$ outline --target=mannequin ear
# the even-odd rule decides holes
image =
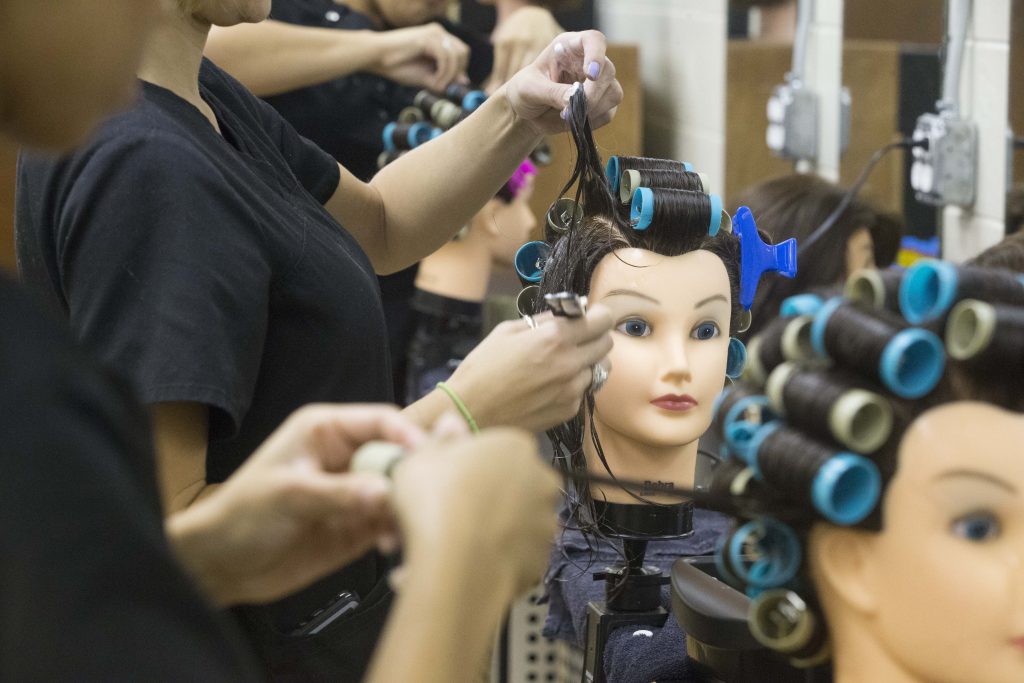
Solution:
[[[486,203],[474,217],[474,227],[489,239],[500,236],[500,229],[496,220],[496,210],[500,200],[492,199]]]
[[[847,608],[868,615],[873,614],[878,608],[878,596],[875,587],[876,574],[873,560],[875,535],[865,531],[838,527],[828,524],[821,523],[814,526],[809,539],[809,558],[818,593],[825,604],[841,603]]]

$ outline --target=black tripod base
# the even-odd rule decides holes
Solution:
[[[669,613],[660,606],[650,611],[638,612],[622,612],[610,611],[604,601],[589,602],[587,613],[587,638],[582,683],[607,683],[604,668],[604,654],[609,635],[615,629],[623,625],[663,627],[667,619]]]

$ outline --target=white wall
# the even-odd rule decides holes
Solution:
[[[699,170],[708,173],[713,190],[724,187],[726,42],[727,38],[727,0],[597,0],[598,24],[612,42],[639,45],[640,68],[644,81],[645,124],[644,128],[646,154],[689,161]]]
[[[975,205],[968,210],[948,206],[943,212],[942,240],[944,257],[958,262],[971,257],[1002,238],[1004,230],[1007,155],[1006,130],[1008,122],[1009,51],[1011,0],[974,0],[972,17],[964,59],[960,85],[960,110],[962,115],[978,123],[979,134],[978,184]]]
[[[840,173],[840,92],[842,85],[843,0],[814,0],[813,13],[808,39],[805,73],[807,87],[818,95],[818,156],[814,165],[814,172],[831,182],[838,182]],[[870,106],[870,103],[853,102],[852,106]]]

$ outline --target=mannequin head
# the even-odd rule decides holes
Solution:
[[[490,201],[474,218],[470,230],[470,238],[483,240],[492,263],[510,268],[516,251],[523,242],[528,241],[536,228],[537,222],[530,205],[534,190],[535,168],[530,164],[532,171],[526,174],[515,192],[511,192],[506,185],[494,200]]]
[[[843,521],[827,515],[812,497],[791,487],[807,464],[795,447],[771,456],[773,470],[784,477],[772,479],[768,469],[771,435],[759,442],[756,433],[749,443],[762,445],[738,453],[744,462],[733,463],[733,474],[717,473],[713,489],[733,498],[747,517],[769,516],[784,521],[802,541],[806,575],[782,583],[782,588],[797,592],[831,637],[836,683],[876,680],[912,683],[969,681],[985,683],[1024,680],[1024,508],[1024,464],[1019,444],[1024,435],[1024,405],[1013,388],[1021,383],[1013,368],[1020,348],[992,343],[982,366],[1003,367],[1003,373],[979,373],[978,358],[962,361],[946,356],[944,374],[930,391],[911,400],[901,399],[877,383],[878,377],[830,350],[831,369],[816,365],[776,369],[766,386],[772,408],[782,416],[776,433],[786,431],[842,459],[848,454],[870,460],[879,471],[880,493],[868,516]],[[806,421],[796,408],[817,401],[830,416],[833,386],[869,390],[892,414],[891,428],[874,447],[852,447],[840,429]],[[761,469],[744,492],[729,487],[738,468],[753,461]],[[773,636],[763,641],[795,658],[813,658],[810,651],[794,654]],[[878,321],[891,320],[892,313],[860,311]],[[768,624],[779,615],[770,611],[751,625]],[[802,374],[819,378],[816,383],[797,380]],[[947,331],[947,346],[953,350],[952,333]],[[1002,308],[1008,318],[1021,315]]]
[[[961,401],[942,405],[926,412],[911,423],[899,447],[898,467],[882,501],[883,529],[875,533],[818,524],[811,533],[809,547],[812,573],[832,634],[840,668],[846,642],[864,641],[858,648],[874,657],[891,659],[895,671],[905,672],[907,680],[941,683],[960,681],[991,683],[1024,680],[1024,513],[1024,458],[1020,457],[1020,443],[1024,436],[1024,416],[987,403]]]
[[[699,439],[711,422],[714,399],[725,384],[730,335],[737,329],[739,316],[739,240],[724,229],[709,237],[710,203],[708,196],[695,191],[644,230],[637,230],[623,217],[621,201],[611,194],[602,163],[580,113],[582,88],[570,103],[570,124],[579,157],[571,185],[579,181],[578,204],[584,207],[581,219],[552,243],[540,284],[541,294],[569,291],[611,308],[614,318],[610,377],[598,393],[589,392],[578,416],[548,433],[556,449],[556,460],[563,469],[652,482],[652,489],[641,497],[617,487],[594,485],[580,491],[583,525],[593,498],[630,503],[660,499],[653,493],[663,487],[691,486]]]

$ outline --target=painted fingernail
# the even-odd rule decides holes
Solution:
[[[596,61],[592,61],[588,66],[587,71],[588,75],[591,79],[595,79],[599,76],[600,72],[600,65]]]

